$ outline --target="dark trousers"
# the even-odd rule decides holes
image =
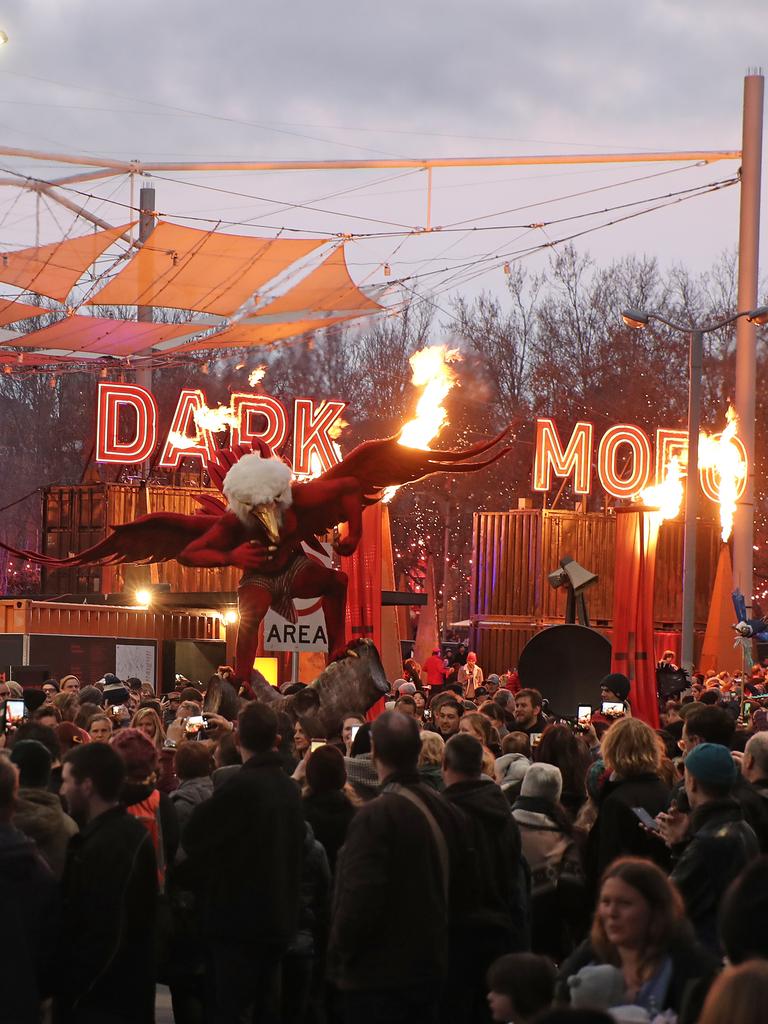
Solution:
[[[426,988],[370,991],[347,991],[342,994],[343,1016],[344,1024],[434,1024],[437,1020],[437,1005],[439,993],[436,989]]]
[[[216,942],[212,947],[212,990],[209,994],[209,1006],[208,1019],[212,1024],[277,1024],[279,1017],[280,972],[283,950],[258,944]]]

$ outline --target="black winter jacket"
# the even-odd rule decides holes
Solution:
[[[4,947],[2,976],[5,982],[2,995],[2,1020],[17,1024],[37,1024],[40,1020],[40,998],[50,992],[50,973],[58,953],[56,946],[59,907],[57,886],[52,872],[32,841],[10,824],[2,824],[0,828],[0,902],[2,906],[3,924],[8,940]]]
[[[709,802],[695,809],[691,815],[691,839],[685,846],[673,851],[675,862],[671,877],[683,896],[687,913],[701,943],[714,952],[720,952],[717,925],[718,907],[727,887],[750,861],[759,855],[759,845],[753,830],[745,821],[741,806],[733,798]]]
[[[418,774],[402,773],[387,778],[380,795],[359,809],[352,821],[337,862],[329,952],[329,973],[342,990],[406,989],[426,985],[440,986],[447,968],[449,948],[449,923],[464,916],[467,883],[474,871],[464,815],[431,788],[420,782]],[[389,788],[395,783],[406,787],[430,810],[446,841],[450,865],[450,892],[447,907],[438,846],[424,813],[407,798]]]
[[[116,807],[98,816],[70,840],[62,887],[63,897],[62,931],[57,958],[59,977],[59,1010],[62,1020],[78,1019],[78,1011],[103,1012],[112,1019],[116,1016],[136,1024],[153,1021],[155,988],[153,935],[157,904],[157,866],[152,838],[144,825],[127,814],[123,807]],[[130,983],[126,984],[126,964],[130,964]]]
[[[305,827],[298,788],[282,769],[279,753],[270,752],[252,757],[207,800],[196,807],[182,837],[182,845],[187,854],[185,880],[199,892],[204,916],[204,928],[209,936],[233,942],[260,944],[285,949],[297,932]]]
[[[669,805],[669,787],[654,773],[646,773],[606,783],[600,795],[597,818],[588,838],[585,855],[585,866],[591,892],[595,896],[600,877],[609,864],[618,857],[627,855],[649,858],[662,867],[668,867],[668,856],[665,845],[656,836],[651,836],[641,828],[640,823],[632,808],[642,806],[653,818]]]
[[[305,820],[311,825],[315,838],[324,847],[331,871],[334,873],[338,852],[345,840],[347,832],[356,810],[342,790],[334,790],[318,795],[310,794],[304,797],[302,804]]]
[[[472,928],[494,927],[504,929],[510,933],[510,951],[526,949],[527,927],[527,894],[525,890],[525,875],[521,864],[522,848],[520,833],[509,804],[501,790],[495,783],[488,780],[459,782],[446,788],[443,796],[463,811],[468,821],[470,830],[470,843],[474,852],[476,870],[473,876],[476,884],[475,892],[468,895],[469,908],[462,925]]]

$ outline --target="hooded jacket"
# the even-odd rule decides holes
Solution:
[[[463,924],[469,928],[495,927],[507,931],[510,936],[510,950],[523,949],[526,932],[527,900],[525,896],[521,838],[509,804],[499,787],[489,780],[480,779],[460,782],[447,787],[443,795],[464,813],[469,825],[470,843],[474,850],[476,870],[473,877],[474,891],[468,892],[468,903]]]
[[[496,772],[501,789],[509,803],[513,804],[519,795],[524,776],[531,763],[525,755],[518,753],[509,753],[496,759]]]
[[[63,811],[59,797],[55,794],[43,789],[26,787],[19,787],[14,823],[19,830],[36,843],[39,850],[57,879],[61,878],[64,870],[67,848],[70,839],[79,829],[74,820]]]
[[[748,862],[759,855],[759,845],[753,829],[745,822],[742,808],[736,800],[730,798],[708,802],[692,811],[690,822],[691,838],[686,846],[673,850],[675,864],[670,877],[679,889],[685,903],[687,913],[701,943],[716,953],[720,952],[717,924],[718,907],[726,889]]]
[[[0,900],[3,916],[3,926],[9,939],[3,950],[3,969],[2,1020],[17,1024],[36,1024],[40,1019],[40,999],[50,991],[46,986],[56,951],[56,937],[59,913],[57,885],[52,873],[32,841],[11,824],[0,824]]]

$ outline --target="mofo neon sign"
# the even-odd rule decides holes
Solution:
[[[620,424],[611,427],[603,434],[597,447],[597,477],[604,492],[616,498],[632,498],[653,482],[661,483],[665,478],[670,459],[676,455],[684,469],[687,461],[687,431],[659,427],[656,431],[655,458],[651,438],[641,427],[631,424]],[[533,490],[546,493],[553,487],[553,479],[570,479],[575,494],[588,495],[592,491],[595,432],[593,423],[582,421],[576,423],[566,444],[562,440],[553,419],[539,418],[536,422],[536,437],[533,472]],[[703,492],[711,501],[719,502],[719,477],[713,466],[700,466],[699,475]],[[746,466],[748,462],[746,449],[738,436],[730,442],[737,446]],[[738,485],[737,499],[743,495],[747,477],[746,473]]]
[[[97,403],[96,462],[124,464],[141,464],[156,451],[159,442],[158,407],[154,394],[139,385],[99,382]],[[298,398],[293,401],[293,469],[296,474],[305,475],[330,468],[339,461],[338,449],[330,432],[348,404],[342,401]],[[158,466],[165,469],[177,469],[183,459],[197,460],[204,465],[215,456],[218,447],[212,430],[195,422],[195,413],[207,407],[205,394],[200,388],[184,388],[180,393],[168,433],[164,439]],[[264,440],[278,454],[289,436],[289,419],[287,407],[276,398],[265,394],[235,393],[231,397],[229,419],[230,443],[251,446],[256,439]]]

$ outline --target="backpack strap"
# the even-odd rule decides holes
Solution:
[[[392,792],[403,797],[419,810],[427,822],[435,843],[441,870],[443,892],[447,911],[449,903],[450,875],[450,857],[444,834],[431,811],[426,805],[412,790],[398,783],[393,783],[385,788],[385,792]]]

